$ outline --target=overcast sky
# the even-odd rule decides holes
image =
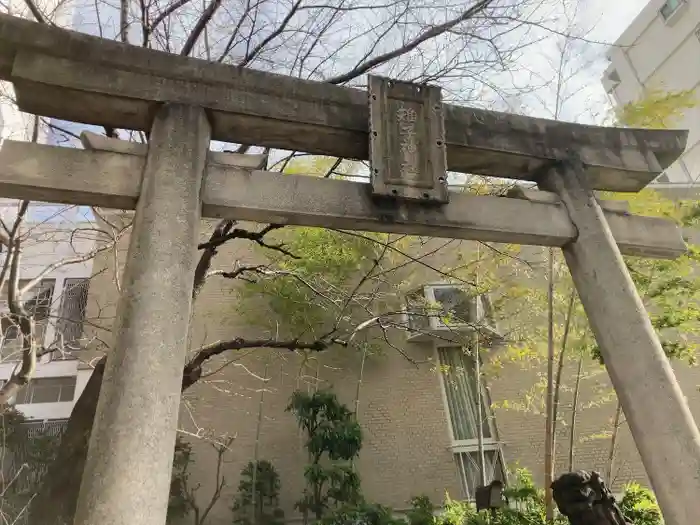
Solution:
[[[595,32],[597,38],[608,41],[615,41],[620,35],[629,25],[635,17],[650,0],[586,0],[586,4],[590,4],[590,8],[585,12],[591,16],[592,21],[598,20]]]

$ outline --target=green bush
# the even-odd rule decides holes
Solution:
[[[488,511],[477,512],[473,504],[469,502],[454,500],[447,495],[443,507],[438,516],[433,516],[434,506],[425,495],[411,499],[412,508],[407,512],[405,518],[395,518],[391,509],[378,505],[364,504],[344,507],[322,519],[322,525],[547,525],[545,517],[544,491],[535,486],[530,472],[524,469],[519,469],[513,473],[511,485],[504,491],[509,504],[508,507],[497,511],[493,514]],[[626,519],[635,525],[663,525],[660,511],[652,492],[633,482],[625,487],[624,495],[619,505]],[[557,514],[553,525],[570,525],[566,518]]]
[[[279,476],[274,467],[269,461],[260,460],[255,463],[249,462],[241,473],[241,477],[238,487],[238,492],[232,508],[234,515],[234,523],[240,525],[282,525],[284,521],[284,512],[278,507],[280,484]],[[255,468],[255,481],[252,480]]]
[[[362,445],[362,431],[354,415],[346,406],[339,401],[334,393],[328,390],[320,390],[312,394],[296,390],[293,394],[286,410],[294,414],[301,429],[305,432],[307,440],[305,444],[310,460],[303,471],[306,484],[301,500],[296,503],[296,507],[304,516],[305,520],[310,515],[319,520],[336,509],[344,508],[359,508],[364,504],[360,489],[360,479],[352,463],[358,456]]]
[[[636,483],[630,483],[625,488],[623,497],[619,505],[626,519],[636,525],[663,525],[663,521],[659,507],[655,497],[652,491],[643,487]]]

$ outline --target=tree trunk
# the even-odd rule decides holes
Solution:
[[[617,444],[618,435],[622,413],[622,409],[620,401],[618,400],[615,413],[612,432],[606,472],[606,477],[608,480],[612,479],[613,470]]]
[[[73,409],[55,459],[51,464],[43,480],[42,485],[31,505],[29,513],[29,525],[73,525],[74,516],[84,467],[87,455],[89,440],[104,372],[106,357],[103,357],[97,364],[85,388]]]
[[[550,247],[548,257],[549,268],[548,277],[548,317],[547,372],[545,429],[545,509],[546,524],[553,524],[554,515],[553,498],[551,486],[553,481],[555,455],[553,430],[554,384],[554,289],[554,252]]]

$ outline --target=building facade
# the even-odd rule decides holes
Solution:
[[[607,56],[610,63],[604,74],[602,82],[614,105],[622,105],[640,99],[649,91],[659,89],[669,91],[698,90],[700,80],[700,0],[651,0],[609,50]],[[683,156],[656,180],[659,184],[687,184],[697,182],[700,177],[700,103],[695,108],[687,110],[682,118],[675,123],[675,127],[690,130],[687,149]]]
[[[95,239],[93,233],[81,234],[80,229],[94,227],[74,208],[37,203],[31,205],[23,230],[25,234],[22,244],[19,287],[24,287],[39,279],[22,297],[23,306],[33,318],[35,325],[35,337],[38,348],[56,348],[60,351],[41,356],[33,381],[23,389],[14,401],[16,408],[28,418],[39,421],[67,419],[90,374],[89,368],[82,366],[78,358],[84,343],[82,336],[92,264],[89,259],[79,260],[94,251]],[[21,359],[22,340],[17,328],[7,317],[3,317],[0,338],[0,380],[5,381],[9,378]],[[18,202],[6,201],[0,204],[0,212],[5,222],[16,213]],[[0,297],[0,312],[9,311],[6,287]],[[62,261],[77,261],[58,266]],[[4,254],[0,262],[4,263]]]
[[[39,348],[61,348],[62,352],[45,355],[39,360],[33,382],[23,389],[14,401],[15,407],[37,426],[50,421],[54,425],[67,419],[90,374],[90,369],[78,360],[79,351],[83,344],[82,335],[92,261],[84,256],[95,249],[95,230],[88,209],[37,202],[32,202],[29,206],[21,227],[20,289],[41,277],[22,297],[23,305],[34,318],[36,341]],[[36,122],[34,116],[20,112],[14,104],[14,94],[10,83],[1,83],[3,97],[0,101],[0,144],[6,139],[47,143],[56,143],[55,131],[44,121]],[[9,311],[6,287],[0,291],[0,315],[2,319],[0,338],[0,381],[6,381],[20,362],[22,342],[16,327],[2,314]],[[73,15],[73,3],[50,0],[38,6],[59,25],[66,26]],[[17,215],[19,202],[11,199],[0,199],[0,217],[6,225],[12,225]],[[26,2],[11,0],[4,5],[8,14],[31,18]],[[4,264],[7,253],[4,248],[0,254],[0,265]],[[70,265],[61,263],[70,260]]]
[[[406,329],[388,329],[385,341],[380,331],[366,333],[367,340],[380,341],[379,349],[366,355],[356,349],[337,347],[326,351],[309,353],[255,348],[228,352],[208,361],[203,378],[183,394],[179,431],[194,449],[190,483],[199,486],[195,497],[204,508],[216,489],[217,454],[212,445],[228,437],[236,437],[221,464],[226,483],[210,517],[212,525],[230,523],[241,470],[253,459],[270,461],[281,477],[280,506],[291,523],[300,519],[294,505],[301,496],[307,454],[304,448],[305,437],[286,408],[293,392],[332,388],[342,402],[356,412],[365,440],[356,464],[366,498],[401,511],[408,508],[411,497],[426,495],[439,505],[447,493],[454,498],[470,498],[480,481],[478,431],[481,425],[487,480],[506,477],[506,468],[527,467],[540,487],[544,480],[544,413],[540,388],[547,363],[531,359],[509,360],[505,344],[483,349],[484,382],[479,396],[474,361],[461,350],[470,336],[452,337],[432,320],[418,319],[405,322]],[[575,469],[607,471],[615,406],[606,372],[589,358],[583,360],[574,436]],[[240,337],[251,340],[275,336],[256,327],[238,306],[240,280],[209,278],[195,301],[190,334],[190,358],[201,346]],[[480,319],[483,304],[463,308],[458,286],[446,283],[443,275],[428,269],[450,267],[477,247],[471,242],[453,241],[448,249],[436,249],[446,241],[426,238],[414,253],[424,264],[407,266],[405,276],[428,301],[444,304]],[[114,258],[110,255],[95,259],[87,316],[99,311],[109,320],[114,317],[118,295],[114,277]],[[617,492],[628,481],[648,482],[632,439],[624,423],[619,429],[611,482]],[[245,240],[222,246],[211,270],[230,269],[233,264],[250,265],[264,264],[266,259]],[[572,381],[562,390],[556,473],[567,472],[573,398]],[[700,370],[680,363],[673,365],[696,418],[700,419]],[[535,249],[523,250],[532,265],[544,260],[544,253]],[[538,277],[523,276],[531,287],[543,285],[544,266]],[[576,361],[567,362],[563,373],[569,378],[576,377]],[[119,246],[119,266],[123,265],[128,241],[125,237]],[[255,312],[258,318],[268,318],[272,315],[263,303]],[[103,330],[97,338],[108,347],[112,336]],[[203,224],[202,239],[209,239],[213,223]],[[509,327],[495,326],[494,331],[506,333]],[[106,350],[95,347],[96,355]]]

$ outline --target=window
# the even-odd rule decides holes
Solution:
[[[65,280],[59,310],[57,325],[57,337],[62,337],[63,343],[69,351],[78,349],[78,342],[82,336],[84,319],[86,315],[87,303],[89,288],[89,279],[85,278],[71,278]]]
[[[438,347],[438,355],[442,381],[449,419],[454,455],[464,492],[464,496],[470,499],[474,498],[476,487],[481,483],[478,441],[478,430],[481,426],[483,439],[486,478],[487,484],[496,479],[505,480],[501,451],[497,440],[492,416],[483,384],[479,395],[479,384],[475,373],[474,358],[468,355],[462,347]],[[481,405],[481,419],[479,412],[479,401]]]
[[[462,488],[466,497],[472,501],[475,497],[475,488],[481,485],[480,467],[479,451],[459,452],[455,453],[455,459],[462,484]],[[500,449],[497,445],[491,444],[485,444],[484,449],[484,464],[486,472],[486,480],[487,484],[496,479],[505,483],[504,471]]]
[[[472,306],[475,302],[475,298],[464,290],[458,287],[450,286],[437,286],[432,288],[433,298],[438,305],[439,311],[437,320],[439,324],[444,326],[464,324],[474,322],[476,317],[472,312]]]
[[[44,337],[50,316],[55,284],[55,279],[44,279],[22,296],[23,308],[34,321],[34,332],[36,340],[44,345]],[[7,291],[6,285],[0,292],[0,308],[5,314],[0,313],[0,327],[2,331],[2,357],[9,357],[20,351],[22,346],[19,326],[6,314],[9,310]],[[30,281],[25,279],[19,281],[19,289],[27,285]]]
[[[660,13],[664,20],[668,21],[673,15],[685,2],[685,0],[667,0],[660,9]]]
[[[408,295],[406,301],[409,329],[414,330],[425,330],[461,326],[473,325],[482,317],[483,305],[481,297],[476,297],[459,286],[444,284],[428,285]]]
[[[478,392],[473,357],[466,355],[461,347],[443,347],[438,349],[439,359],[452,431],[453,441],[458,442],[477,440],[478,422]],[[482,431],[485,439],[492,437],[485,404],[482,395]]]
[[[76,376],[63,377],[39,378],[33,380],[26,386],[19,391],[16,398],[16,404],[33,404],[63,402],[70,402],[74,400],[76,385]]]

